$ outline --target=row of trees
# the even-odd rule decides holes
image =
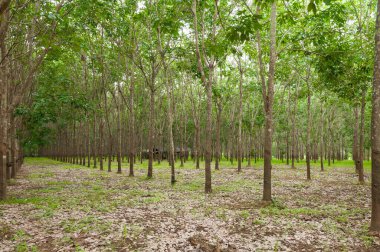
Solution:
[[[375,4],[353,0],[342,3],[337,1],[311,1],[305,4],[294,1],[202,1],[149,0],[143,1],[67,0],[56,3],[49,1],[20,1],[2,0],[0,4],[1,24],[0,34],[1,62],[0,70],[1,92],[0,157],[0,198],[6,198],[6,180],[14,176],[22,161],[23,153],[49,155],[64,161],[111,170],[111,160],[116,157],[120,174],[123,160],[129,160],[129,175],[134,176],[134,162],[148,158],[147,176],[152,178],[154,159],[168,158],[171,168],[171,183],[175,182],[175,159],[180,158],[182,165],[190,154],[194,158],[196,168],[200,168],[200,159],[205,159],[205,193],[212,192],[211,176],[212,160],[218,170],[222,156],[237,161],[237,171],[241,172],[243,159],[247,159],[249,164],[258,158],[264,158],[264,177],[263,200],[271,200],[271,160],[274,156],[295,167],[298,160],[306,159],[307,167],[305,176],[311,180],[311,163],[319,161],[323,171],[325,158],[329,162],[353,157],[360,182],[364,181],[363,160],[371,151],[369,133],[371,104],[366,102],[376,93],[369,89],[372,77],[374,20]],[[372,139],[372,160],[378,155]]]
[[[31,3],[27,1],[21,1],[1,0],[0,5],[0,114],[0,199],[6,198],[6,188],[7,180],[15,177],[16,173],[20,166],[22,161],[22,151],[19,140],[17,137],[17,131],[23,128],[22,118],[16,116],[16,111],[21,104],[30,104],[33,100],[30,95],[35,85],[38,70],[42,65],[43,61],[54,46],[58,44],[56,39],[59,32],[58,23],[58,17],[65,15],[62,10],[65,4],[64,0],[57,4],[42,2]]]

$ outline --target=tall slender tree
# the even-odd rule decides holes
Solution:
[[[372,117],[371,132],[372,154],[372,197],[372,206],[371,223],[370,228],[374,231],[380,231],[380,0],[378,0],[377,3],[376,28],[375,35],[375,54],[374,75],[373,84],[372,107]]]

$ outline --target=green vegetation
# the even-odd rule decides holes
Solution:
[[[380,116],[380,5],[380,1],[345,0],[267,1],[237,0],[91,0],[0,0],[0,250],[29,251],[177,251],[196,249],[202,251],[275,251],[324,250],[349,251],[380,250]]]

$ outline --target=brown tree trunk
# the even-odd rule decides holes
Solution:
[[[7,124],[8,126],[8,113],[7,109],[8,101],[8,84],[6,76],[7,76],[6,64],[4,60],[0,66],[0,118],[1,118],[0,123],[0,200],[5,200],[7,195],[7,182],[6,178],[7,164],[7,141],[8,137],[7,135],[8,129]],[[6,53],[5,42],[5,38],[4,34],[0,34],[0,49],[1,55],[0,59],[4,58]],[[8,10],[0,16],[2,21],[7,22],[8,14]]]
[[[169,151],[169,155],[168,160],[170,160],[171,172],[171,182],[173,185],[176,181],[175,176],[175,161],[174,150],[173,129],[173,104],[174,104],[172,100],[173,99],[172,94],[173,90],[172,89],[172,82],[171,78],[168,78],[167,73],[168,75],[166,67],[164,67],[165,76],[167,87],[167,91],[168,101],[167,99],[168,105],[168,123]]]
[[[155,109],[154,103],[155,91],[152,87],[150,90],[150,106],[149,123],[148,128],[149,126],[149,134],[148,138],[149,152],[148,171],[147,177],[150,178],[152,178],[153,174],[153,157],[154,139],[154,135],[155,121],[154,117],[155,117],[154,109]]]
[[[15,120],[13,115],[10,115],[11,124],[9,124],[14,126],[11,129],[10,135],[11,145],[11,163],[10,178],[14,178],[16,177],[17,163],[17,142],[16,129]]]
[[[94,114],[93,123],[93,168],[97,168],[97,150],[98,146],[97,139],[98,138],[96,128],[96,114]]]
[[[323,103],[321,99],[320,117],[320,163],[321,171],[324,171],[324,159],[324,130],[323,113]]]
[[[108,137],[107,141],[108,145],[108,159],[107,157],[108,165],[108,172],[111,172],[112,159],[113,145],[113,140],[111,126],[109,116],[109,112],[110,114],[108,107],[106,91],[105,86],[103,86],[104,101],[105,117],[108,130]]]
[[[207,103],[207,107],[206,111],[207,113],[206,128],[205,151],[205,193],[212,193],[211,182],[211,166],[212,144],[212,86],[214,74],[215,60],[213,56],[210,57],[208,67],[208,79],[206,77],[201,57],[199,46],[199,42],[197,14],[197,0],[194,0],[192,4],[193,19],[194,23],[196,53],[197,61],[197,65],[198,69],[201,74],[201,79],[204,86],[206,90]],[[214,11],[212,31],[212,38],[215,39],[216,31],[216,27],[215,25],[218,12],[217,5],[217,0],[214,4]],[[202,39],[204,39],[204,24],[202,24]]]
[[[297,152],[296,133],[296,116],[297,108],[298,90],[298,84],[297,82],[295,93],[294,104],[292,114],[292,152],[291,154],[292,168],[295,169],[295,160],[296,156],[299,156],[295,153]]]
[[[216,130],[216,134],[215,159],[215,169],[218,170],[219,170],[219,165],[221,154],[221,149],[220,136],[221,120],[222,106],[219,100],[216,104],[217,104],[217,111]]]
[[[130,85],[129,90],[130,91],[129,98],[130,115],[129,116],[129,128],[130,126],[129,135],[129,140],[130,144],[129,149],[129,176],[133,177],[134,175],[134,169],[135,149],[135,129],[134,100],[134,91],[135,81],[133,73],[133,71],[131,71],[132,76],[131,77]]]
[[[91,165],[91,155],[90,136],[90,121],[88,112],[86,112],[85,115],[85,122],[86,126],[85,135],[85,147],[84,149],[86,153],[85,154],[87,157],[87,167],[90,167]],[[84,84],[86,92],[87,93],[89,93],[88,82],[88,71],[86,61],[86,56],[84,55],[82,55],[82,59],[84,76]],[[84,158],[84,163],[85,161],[85,157]]]
[[[266,86],[264,75],[264,66],[262,60],[260,31],[257,31],[258,58],[259,62],[261,80],[262,84],[262,90],[264,106],[265,115],[264,148],[264,172],[263,195],[263,201],[272,201],[271,194],[272,189],[271,180],[271,171],[272,167],[271,163],[272,155],[272,145],[273,123],[273,109],[274,89],[275,75],[276,53],[276,20],[277,10],[276,1],[273,1],[271,5],[270,24],[270,57],[268,79],[267,85]],[[257,10],[259,11],[259,7]]]
[[[241,172],[242,160],[242,120],[243,108],[242,104],[243,100],[242,94],[243,76],[243,69],[241,63],[240,56],[238,56],[239,79],[239,106],[238,125],[238,137],[237,152],[238,158],[237,156],[238,166],[238,172]]]
[[[372,205],[371,224],[370,229],[379,232],[380,230],[380,0],[378,0],[377,3],[376,31],[375,38],[375,54],[374,75],[373,84],[372,107],[371,137],[372,157],[372,186],[371,184],[372,192]]]
[[[105,169],[103,167],[104,147],[104,123],[103,118],[100,118],[99,132],[100,136],[99,147],[99,162],[100,170],[101,170]]]
[[[364,155],[364,140],[365,120],[365,110],[366,102],[365,100],[366,96],[366,92],[364,89],[362,92],[361,111],[360,130],[360,136],[359,153],[357,163],[358,161],[359,175],[359,181],[360,183],[364,183],[364,169],[363,165]]]
[[[117,109],[117,147],[118,145],[117,152],[117,160],[118,166],[117,173],[120,174],[122,173],[121,167],[122,143],[122,139],[121,122],[121,108],[120,101],[115,101],[118,102]]]
[[[292,117],[290,117],[291,114],[290,109],[290,100],[291,102],[290,94],[291,92],[290,87],[288,91],[287,113],[289,116],[290,118],[287,119],[286,139],[286,164],[289,165],[290,163],[291,154],[290,151],[291,146],[290,145],[290,134],[289,129],[290,127],[289,122]],[[292,157],[292,159],[292,167],[294,166],[293,164],[294,162]]]
[[[311,113],[310,108],[311,110],[311,95],[310,86],[308,82],[307,84],[308,88],[307,105],[307,126],[306,145],[306,155],[307,173],[307,180],[311,180],[311,168],[310,161],[311,151],[310,153],[311,143],[310,139],[311,133],[311,119],[312,121]]]
[[[206,131],[206,137],[205,156],[205,193],[211,193],[212,190],[211,185],[211,159],[212,137],[212,82],[211,79],[206,87],[207,99],[207,110]],[[210,71],[209,75],[213,75],[212,71]]]
[[[359,172],[359,166],[360,160],[358,164],[359,154],[359,132],[359,110],[358,106],[355,106],[354,111],[355,120],[354,125],[354,131],[353,150],[353,159],[355,163],[355,170],[358,175]]]

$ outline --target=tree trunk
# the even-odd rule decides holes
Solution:
[[[104,103],[105,113],[105,117],[107,125],[108,131],[108,168],[108,172],[111,172],[112,158],[113,144],[113,140],[111,126],[109,118],[109,112],[107,102],[106,90],[104,90],[104,97],[105,105]]]
[[[242,94],[243,76],[243,69],[241,63],[240,56],[238,56],[239,79],[239,106],[238,125],[238,139],[237,150],[238,158],[237,156],[238,162],[238,172],[241,172],[242,154],[242,120],[243,108],[242,104],[243,100]]]
[[[7,195],[7,182],[6,178],[7,164],[7,143],[8,135],[7,137],[8,131],[8,114],[7,110],[8,100],[8,85],[6,77],[6,63],[2,62],[0,66],[0,97],[1,97],[0,104],[0,119],[1,117],[0,124],[0,200],[5,200]],[[0,44],[1,60],[6,53],[5,44],[3,34],[0,34]],[[5,12],[1,17],[2,21],[6,17]]]
[[[377,3],[376,31],[375,40],[375,53],[374,76],[373,84],[372,107],[371,137],[372,157],[372,183],[371,187],[372,189],[372,205],[371,224],[370,229],[374,231],[380,231],[380,0],[378,0]]]
[[[323,137],[324,131],[323,113],[323,103],[321,99],[320,117],[320,161],[321,171],[324,171],[324,135]]]
[[[117,173],[120,174],[122,173],[121,167],[122,143],[122,139],[121,122],[121,108],[120,104],[118,104],[117,109],[117,147],[118,145],[117,152],[117,158],[118,168]],[[120,101],[115,101],[118,102]]]
[[[311,119],[312,121],[311,114],[311,110],[310,112],[311,106],[311,93],[309,83],[307,83],[308,87],[307,106],[307,126],[306,145],[306,155],[307,173],[307,180],[311,180],[311,168],[310,161],[311,151],[310,153],[311,143],[310,139],[311,131]]]
[[[167,98],[168,106],[168,127],[169,147],[169,155],[168,160],[170,160],[171,172],[171,182],[173,185],[176,181],[175,176],[175,161],[174,150],[173,129],[173,107],[172,98],[173,100],[172,94],[173,90],[172,89],[172,82],[171,78],[168,78],[167,73],[168,75],[166,67],[164,67],[166,83],[167,85],[167,92],[168,100]]]
[[[135,129],[134,100],[134,85],[135,87],[133,71],[131,71],[132,76],[131,77],[130,85],[129,90],[130,91],[129,98],[130,113],[129,118],[129,125],[130,129],[129,134],[129,139],[130,143],[129,150],[129,176],[133,177],[134,175],[134,169],[135,149]]]
[[[298,85],[297,83],[295,94],[296,96],[293,102],[294,102],[292,117],[292,152],[291,154],[292,168],[295,169],[295,161],[297,149],[296,146],[297,145],[296,140],[296,116],[297,108],[298,90]]]
[[[11,163],[10,178],[14,178],[13,179],[16,177],[17,163],[17,152],[16,145],[17,141],[16,128],[14,117],[13,115],[10,115],[11,124],[9,124],[14,126],[11,129],[10,135],[11,145]]]
[[[99,162],[100,170],[103,170],[103,165],[104,147],[104,123],[103,118],[100,118],[99,132],[100,136],[99,147]]]
[[[219,101],[218,103],[217,101],[217,111],[216,130],[216,143],[215,150],[216,148],[215,155],[215,169],[218,170],[219,170],[219,163],[221,155],[221,149],[220,136],[221,120],[222,106]]]
[[[147,176],[148,178],[152,178],[153,174],[153,162],[154,134],[155,121],[154,117],[155,115],[154,110],[155,106],[154,101],[155,92],[153,88],[151,88],[150,91],[150,105],[149,124],[149,134],[148,138],[149,138],[148,142],[149,148],[149,155],[148,168],[148,172]]]
[[[199,46],[198,36],[197,7],[197,0],[193,0],[192,7],[194,25],[196,53],[197,61],[197,65],[198,69],[201,74],[201,79],[204,86],[206,90],[207,102],[207,111],[206,129],[205,150],[205,193],[211,193],[212,190],[211,185],[211,172],[212,138],[212,86],[214,74],[214,68],[215,60],[213,56],[210,57],[208,66],[209,70],[208,75],[208,79],[206,79],[205,73],[201,57]],[[215,23],[218,14],[217,1],[214,4],[213,28],[212,33],[212,38],[215,39],[216,32],[216,28]],[[202,36],[204,33],[204,24],[202,24]],[[204,39],[204,36],[201,37]]]
[[[360,139],[359,152],[358,159],[359,177],[359,182],[363,184],[364,182],[364,169],[363,165],[364,155],[364,140],[365,134],[364,136],[365,124],[365,112],[366,100],[365,102],[366,96],[366,92],[364,89],[362,92],[361,111],[360,130]]]
[[[260,75],[262,84],[262,90],[264,106],[265,115],[264,156],[264,172],[263,195],[263,201],[272,201],[271,194],[272,189],[271,182],[271,171],[272,167],[271,163],[272,153],[272,145],[273,123],[273,108],[274,90],[275,74],[276,52],[276,7],[276,1],[273,1],[271,5],[270,24],[270,56],[268,82],[266,86],[264,75],[264,66],[262,60],[260,31],[257,31],[258,58],[260,71]],[[257,10],[259,11],[259,6]]]
[[[96,114],[94,114],[93,125],[93,168],[97,168],[97,153],[98,143],[97,138],[98,138],[96,130]]]
[[[354,111],[355,120],[354,125],[354,131],[353,150],[353,159],[355,163],[355,170],[358,175],[359,172],[359,163],[357,162],[359,158],[359,142],[358,138],[359,132],[359,110],[358,106],[355,106]]]
[[[212,190],[211,185],[211,159],[212,137],[212,81],[210,80],[207,85],[206,87],[207,99],[207,111],[206,132],[206,136],[205,155],[205,193],[211,193]],[[213,75],[212,71],[210,71],[209,75]]]

